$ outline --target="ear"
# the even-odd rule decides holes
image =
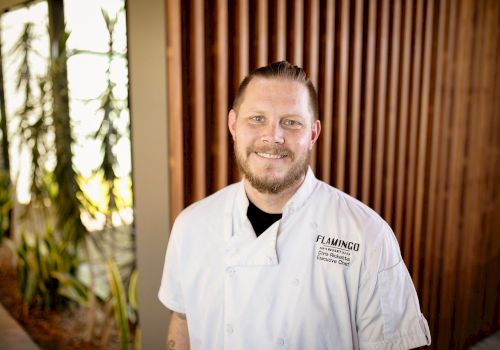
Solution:
[[[236,131],[235,132],[236,122],[236,112],[233,110],[235,109],[231,109],[228,115],[228,127],[231,134],[233,138],[233,140],[235,139]]]
[[[312,148],[316,142],[321,132],[321,124],[320,120],[315,120],[312,125],[311,132],[311,137],[310,142],[309,149],[313,149]]]

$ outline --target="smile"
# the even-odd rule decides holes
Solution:
[[[265,153],[255,152],[257,155],[263,158],[270,159],[281,159],[286,157],[286,155],[274,154]]]

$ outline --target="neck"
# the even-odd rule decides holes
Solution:
[[[274,194],[272,193],[264,193],[260,192],[253,187],[248,181],[244,180],[244,187],[247,195],[250,201],[256,206],[263,211],[267,213],[273,214],[277,214],[282,213],[284,207],[288,201],[295,193],[303,182],[305,178],[305,174],[301,179],[294,184],[288,188],[279,193]]]

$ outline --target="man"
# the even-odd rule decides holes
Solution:
[[[168,346],[172,349],[359,349],[408,349],[431,343],[426,321],[420,312],[417,296],[410,277],[401,257],[397,241],[389,226],[373,211],[359,201],[315,178],[308,165],[309,155],[321,131],[316,92],[303,70],[286,62],[278,62],[253,71],[241,84],[228,118],[228,125],[234,141],[234,153],[244,179],[239,183],[231,185],[185,209],[177,218],[169,241],[159,299],[173,312],[168,332]]]

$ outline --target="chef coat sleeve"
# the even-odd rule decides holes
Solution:
[[[421,312],[416,291],[409,273],[402,259],[397,241],[390,227],[380,219],[372,232],[366,232],[366,240],[364,250],[364,259],[361,266],[360,283],[356,313],[356,324],[360,349],[409,349],[430,344],[431,339],[427,323]]]
[[[162,278],[158,296],[161,302],[169,309],[176,312],[186,314],[185,309],[181,284],[181,271],[180,269],[182,266],[179,260],[180,256],[179,252],[179,248],[177,240],[177,232],[175,223],[168,242]]]

